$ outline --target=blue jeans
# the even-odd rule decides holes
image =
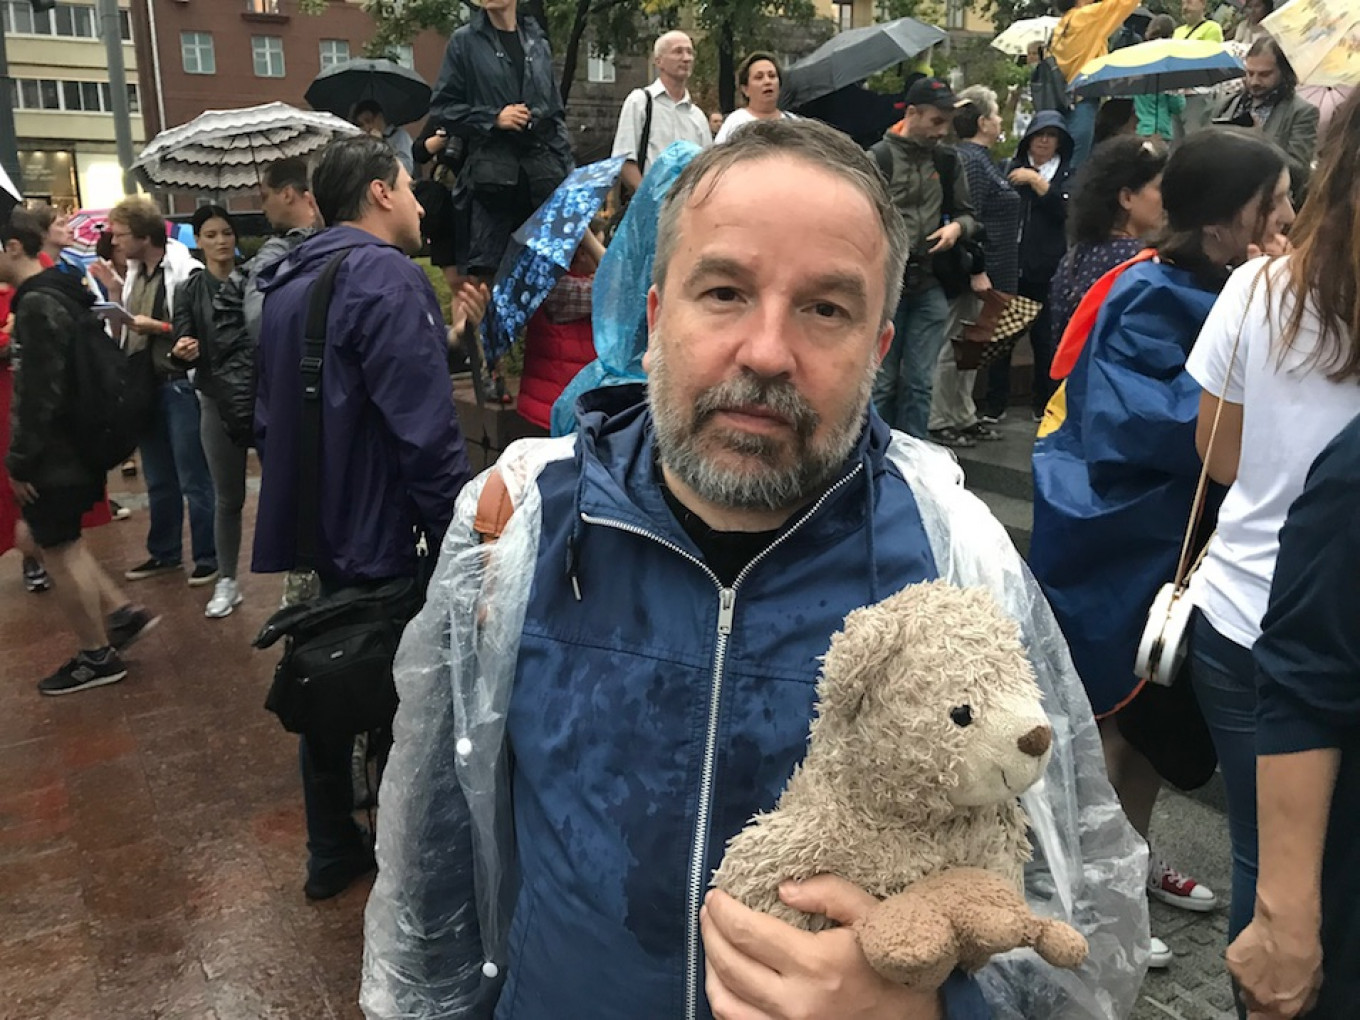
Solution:
[[[894,318],[895,333],[890,348],[879,369],[873,387],[873,401],[881,417],[893,428],[919,438],[927,438],[934,376],[941,349],[945,343],[949,304],[941,287],[932,284],[926,290],[903,294]]]
[[[1089,157],[1093,145],[1096,120],[1100,104],[1100,100],[1082,100],[1075,103],[1066,117],[1066,127],[1074,142],[1074,147],[1071,166],[1074,171]]]
[[[160,383],[152,426],[139,445],[149,500],[150,522],[147,544],[149,555],[158,560],[179,563],[182,559],[184,504],[188,501],[193,559],[196,566],[217,568],[214,532],[215,494],[200,436],[200,404],[191,383],[185,378]]]
[[[1198,610],[1193,623],[1190,671],[1192,683],[1218,755],[1227,795],[1228,823],[1233,868],[1228,933],[1230,943],[1251,922],[1254,912],[1258,867],[1255,725],[1256,698],[1254,665],[1250,651],[1218,633]]]

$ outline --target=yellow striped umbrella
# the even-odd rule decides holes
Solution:
[[[1151,41],[1120,49],[1087,63],[1072,83],[1071,92],[1085,98],[1154,94],[1214,85],[1246,75],[1243,66],[1223,44],[1211,41],[1182,39]]]

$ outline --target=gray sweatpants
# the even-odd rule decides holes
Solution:
[[[237,577],[240,547],[242,539],[242,514],[246,490],[247,451],[233,443],[227,434],[215,402],[200,391],[201,417],[201,440],[216,493],[214,525],[218,565],[221,577],[233,579]]]

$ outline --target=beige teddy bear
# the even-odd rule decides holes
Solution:
[[[1022,869],[1031,854],[1019,795],[1043,776],[1053,738],[1017,625],[984,589],[962,589],[939,581],[912,586],[880,603],[851,612],[823,660],[817,716],[812,723],[808,750],[773,811],[759,815],[731,841],[712,883],[745,904],[806,930],[822,930],[832,922],[785,906],[777,894],[780,883],[831,872],[888,901],[857,927],[867,959],[884,975],[915,987],[936,987],[955,965],[976,970],[993,954],[1028,944],[1057,966],[1077,966],[1086,955],[1085,940],[1067,925],[1031,915],[1022,895]]]

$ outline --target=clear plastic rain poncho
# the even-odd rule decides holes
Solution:
[[[677,141],[667,148],[648,169],[595,273],[592,294],[592,330],[597,357],[575,376],[552,407],[552,436],[563,436],[576,431],[575,404],[580,395],[599,387],[644,381],[645,377],[641,363],[646,347],[646,304],[652,278],[658,220],[662,203],[682,170],[702,150],[691,142]]]
[[[517,887],[505,727],[543,510],[535,479],[546,462],[573,456],[574,438],[513,443],[498,465],[517,509],[499,543],[481,547],[472,525],[484,476],[466,487],[446,537],[427,604],[406,631],[395,666],[401,703],[394,725],[395,743],[383,782],[378,831],[379,874],[367,908],[361,1004],[368,1018],[488,1018],[507,962],[506,940]],[[977,975],[997,1020],[1083,1020],[1127,1016],[1145,971],[1148,941],[1147,847],[1128,825],[1105,774],[1097,727],[1055,621],[1040,590],[999,523],[962,484],[962,473],[947,453],[897,434],[890,455],[914,490],[941,576],[960,585],[984,585],[1021,625],[1053,725],[1055,747],[1044,781],[1022,798],[1032,822],[1035,859],[1026,870],[1027,894],[1035,910],[1074,923],[1090,940],[1090,958],[1079,971],[1056,971],[1027,949],[1000,956]]]

